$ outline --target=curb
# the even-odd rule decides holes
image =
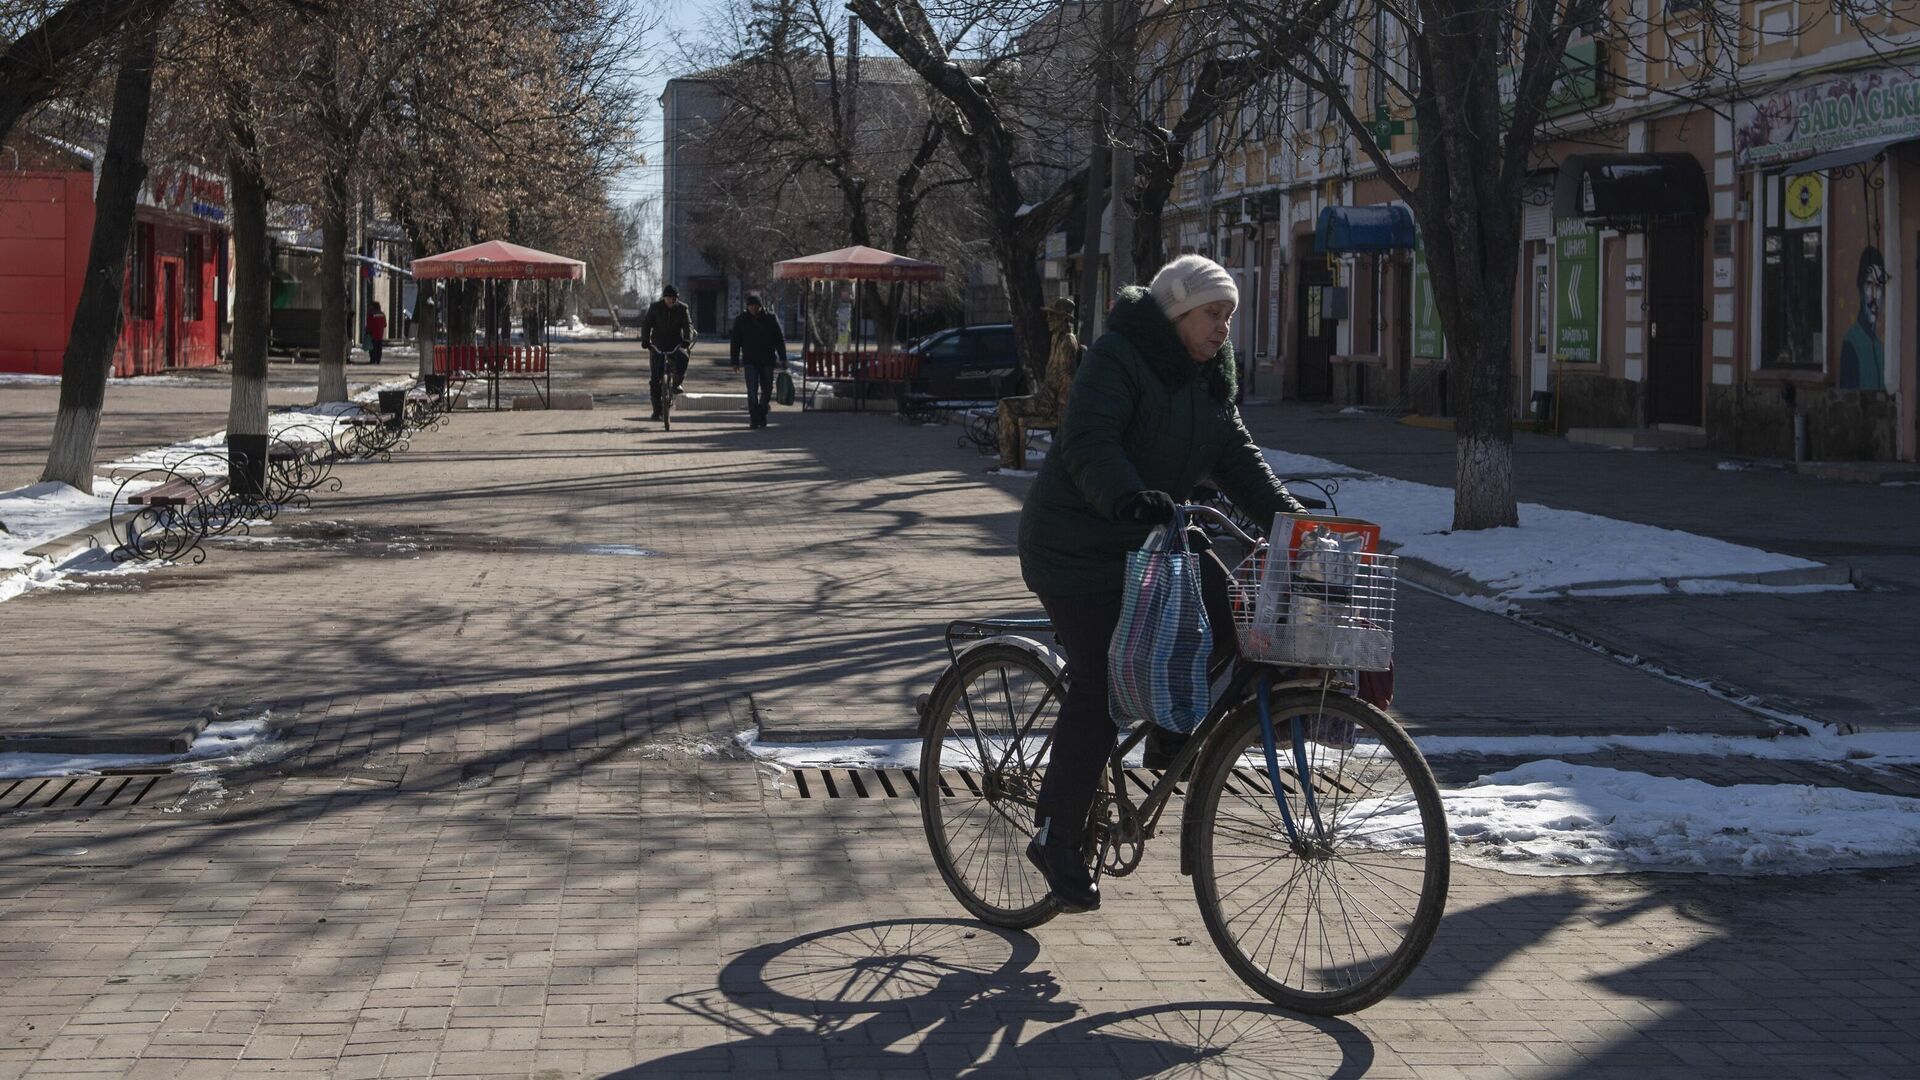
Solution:
[[[1400,577],[1429,590],[1450,595],[1516,602],[1561,599],[1609,599],[1592,595],[1598,589],[1659,585],[1673,595],[1690,595],[1680,588],[1681,582],[1723,582],[1784,587],[1811,585],[1859,585],[1859,574],[1846,563],[1823,564],[1811,567],[1741,574],[1590,582],[1548,591],[1544,594],[1515,598],[1467,576],[1414,557],[1398,555]]]
[[[74,756],[105,754],[130,754],[160,756],[184,754],[190,750],[194,741],[209,723],[204,715],[189,722],[175,734],[168,736],[125,736],[97,735],[70,736],[43,734],[0,735],[0,753],[41,753]]]

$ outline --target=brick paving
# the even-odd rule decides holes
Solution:
[[[991,478],[945,427],[913,428],[888,418],[779,412],[766,432],[729,410],[683,410],[672,434],[644,422],[644,365],[626,344],[565,350],[603,403],[593,411],[459,416],[390,462],[347,466],[344,489],[260,534],[293,541],[218,546],[205,562],[0,604],[9,667],[0,730],[141,730],[175,724],[216,702],[238,714],[272,706],[288,756],[124,809],[0,816],[1,1076],[711,1076],[980,1076],[1583,1077],[1912,1076],[1917,869],[1737,881],[1680,876],[1534,878],[1457,866],[1448,916],[1431,956],[1399,995],[1356,1018],[1307,1022],[1253,1002],[1210,947],[1168,835],[1098,915],[1059,919],[1029,935],[1001,935],[963,921],[928,861],[911,801],[772,798],[757,767],[702,751],[755,724],[778,737],[900,730],[939,666],[938,627],[951,616],[1030,609],[1009,555],[1020,482]],[[1731,707],[1483,613],[1429,599],[1406,607],[1400,704],[1422,731],[1765,730]],[[1615,763],[1727,781],[1823,779],[1815,769],[1613,756]],[[695,386],[732,389],[703,351]],[[1455,783],[1498,762],[1445,764]]]

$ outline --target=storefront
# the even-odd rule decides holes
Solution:
[[[226,277],[226,199],[223,181],[193,169],[154,168],[140,193],[124,288],[124,319],[112,374],[122,376],[217,364]],[[95,177],[75,154],[74,169],[0,171],[0,371],[59,374],[85,271],[94,220]]]
[[[1735,105],[1735,158],[1751,196],[1750,245],[1760,256],[1749,265],[1746,284],[1755,297],[1747,327],[1747,380],[1721,394],[1720,410],[1740,425],[1743,444],[1781,457],[1794,452],[1796,416],[1810,457],[1837,459],[1913,458],[1916,444],[1913,393],[1920,322],[1920,146],[1920,80],[1902,69],[1875,69],[1798,84]]]

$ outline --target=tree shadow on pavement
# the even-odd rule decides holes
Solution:
[[[1374,1061],[1371,1040],[1340,1019],[1299,1018],[1269,1006],[1235,1002],[1179,1002],[1082,1015],[1050,971],[1030,968],[1039,952],[1034,938],[965,921],[900,919],[836,927],[748,949],[722,968],[716,988],[669,998],[695,1036],[722,1030],[736,1038],[671,1054],[607,1075],[617,1078],[666,1077],[685,1073],[859,1070],[938,1077],[1018,1075],[1045,1068],[1111,1077],[1218,1076],[1329,1080],[1364,1076]]]

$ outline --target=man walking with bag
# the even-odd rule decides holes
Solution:
[[[687,351],[694,338],[689,309],[679,301],[677,288],[669,283],[664,287],[661,298],[649,306],[641,325],[641,338],[648,349],[651,369],[650,390],[652,405],[651,419],[661,420],[665,395],[679,394],[688,361]]]
[[[786,344],[783,330],[776,316],[765,310],[758,294],[748,294],[745,309],[735,320],[731,335],[731,358],[734,368],[744,367],[750,415],[750,428],[766,428],[776,368],[785,364]]]

